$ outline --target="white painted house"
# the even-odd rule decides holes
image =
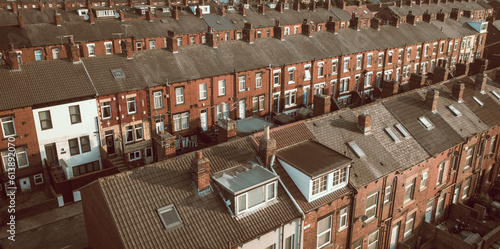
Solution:
[[[80,101],[33,109],[33,113],[40,150],[42,160],[47,159],[48,164],[59,161],[68,179],[101,169],[101,165],[99,145],[99,131],[97,121],[97,108],[95,99],[89,99]]]

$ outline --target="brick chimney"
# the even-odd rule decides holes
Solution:
[[[67,11],[68,9],[68,5],[67,0],[63,0],[62,7],[64,11]]]
[[[18,55],[16,51],[15,52],[14,47],[12,43],[9,43],[8,62],[9,60],[10,69],[13,71],[19,71],[21,70],[18,59]]]
[[[422,0],[416,0],[415,3],[416,5],[421,6]]]
[[[413,7],[413,1],[412,0],[408,0],[407,3],[407,4],[409,7]]]
[[[462,75],[466,75],[466,77],[469,73],[469,63],[457,63],[455,66],[455,77],[461,76]]]
[[[431,14],[427,11],[426,10],[423,14],[423,18],[422,16],[423,21],[428,22],[426,23],[431,23]]]
[[[219,119],[218,122],[219,129],[218,136],[218,142],[220,143],[229,141],[231,139],[236,137],[237,127],[237,123],[235,120],[227,119]]]
[[[17,15],[19,26],[20,28],[24,28],[25,26],[24,22],[24,18],[22,17],[20,13],[18,13],[18,17]]]
[[[151,139],[156,143],[154,147],[155,151],[155,155],[159,161],[174,157],[175,157],[176,153],[175,139],[176,137],[167,132],[163,131],[162,131],[158,134],[154,134],[154,139]]]
[[[372,130],[371,122],[372,122],[372,115],[362,114],[358,116],[358,127],[363,133],[365,135],[371,134]]]
[[[172,30],[168,30],[167,33],[167,38],[166,36],[167,42],[167,48],[175,54],[176,53],[178,53],[177,39],[174,31]]]
[[[243,4],[242,6],[241,4],[242,12],[242,16],[246,16],[246,9]]]
[[[75,64],[80,63],[80,51],[78,47],[74,42],[72,37],[69,37],[69,45],[70,55],[71,61]]]
[[[316,12],[316,1],[310,1],[312,2],[311,5],[311,10],[314,12]]]
[[[278,38],[279,40],[283,41],[285,40],[284,29],[280,24],[280,21],[278,20],[275,21],[274,32],[274,37]]]
[[[399,92],[399,83],[395,81],[384,81],[386,80],[382,81],[382,90],[381,97],[383,98],[395,95],[396,94]]]
[[[485,92],[485,88],[487,80],[487,74],[483,73],[478,73],[480,74],[476,74],[475,79],[476,89],[482,94],[486,93]]]
[[[216,34],[213,33],[213,29],[212,27],[208,27],[208,32],[206,34],[206,39],[208,44],[213,48],[217,48],[217,38]]]
[[[396,3],[397,8],[398,7],[402,7],[403,5],[403,0],[397,0]]]
[[[326,0],[324,4],[324,8],[327,10],[330,10],[332,7],[331,0]]]
[[[282,1],[279,1],[276,6],[276,10],[280,13],[283,13],[284,9],[284,5]]]
[[[304,19],[303,21],[302,28],[302,34],[303,34],[309,37],[312,37],[312,26],[310,22],[309,23],[308,19]]]
[[[409,86],[411,90],[423,87],[425,83],[425,76],[414,73],[411,73],[409,81]]]
[[[443,13],[442,9],[440,9],[436,16],[437,20],[442,21],[440,22],[445,22],[445,16],[446,16],[444,12]]]
[[[328,95],[327,95],[318,94],[314,96],[313,101],[313,115],[314,117],[318,116],[331,112],[331,97]]]
[[[148,22],[153,22],[154,17],[152,12],[151,8],[148,8],[147,12],[146,13],[146,20],[150,21]]]
[[[210,189],[210,162],[208,158],[204,157],[203,156],[202,151],[197,151],[193,160],[191,164],[191,173],[192,179],[199,193]]]
[[[198,4],[195,11],[196,12],[196,16],[198,16],[200,18],[204,17],[203,16],[202,10],[199,6]]]
[[[128,41],[124,41],[126,42],[122,42],[122,46],[125,48],[121,50],[125,50],[126,55],[127,59],[128,60],[133,59],[133,54],[132,43]]]
[[[445,81],[448,79],[448,75],[449,71],[447,65],[446,66],[446,61],[442,60],[441,60],[435,68],[433,72],[433,82],[434,84],[440,82]]]
[[[340,3],[339,9],[340,8],[344,10],[346,9],[346,2],[342,0]]]
[[[434,90],[430,89],[426,92],[425,99],[425,104],[429,107],[431,108],[432,113],[437,113],[437,106],[439,98],[439,92],[438,90]]]
[[[226,14],[226,9],[223,3],[221,6],[221,16],[225,16]]]
[[[363,4],[364,3],[360,0],[356,0],[358,1],[354,1],[354,3],[357,7],[361,7]]]
[[[409,24],[416,25],[417,21],[417,19],[413,14],[411,10],[409,11],[408,12],[407,19],[407,23]]]
[[[359,31],[360,29],[361,22],[359,20],[359,16],[358,18],[353,10],[352,15],[352,16],[350,20],[350,27],[354,29],[355,30]]]
[[[89,19],[89,23],[91,24],[95,24],[95,18],[93,13],[91,9],[89,9],[88,13]]]
[[[372,27],[377,30],[380,30],[380,19],[375,17],[371,19],[371,27]]]
[[[147,5],[151,6],[152,4],[153,6],[153,1],[151,0],[147,0]]]
[[[128,6],[133,7],[134,5],[134,4],[133,0],[128,0]]]
[[[339,29],[337,23],[332,19],[334,19],[333,16],[330,16],[328,22],[326,24],[327,31],[334,32],[332,33],[337,33],[338,29]]]
[[[296,12],[300,12],[300,0],[295,0],[294,4],[293,5],[293,10],[298,11]]]
[[[18,11],[18,9],[17,2],[13,1],[14,2],[11,2],[12,11],[13,13],[17,13]]]
[[[452,8],[452,10],[450,14],[450,19],[452,19],[456,21],[458,21],[459,15],[459,9],[457,8]]]
[[[44,10],[44,3],[39,3],[39,10],[43,12]],[[64,5],[64,0],[63,3]]]
[[[114,2],[112,0],[108,0],[108,5],[109,7],[113,7],[114,6]]]
[[[56,11],[58,10],[55,10],[54,17],[56,26],[59,27],[61,26],[61,15]]]
[[[119,12],[119,20],[122,22],[126,21],[125,20],[124,12],[125,11],[121,10]]]
[[[270,166],[270,163],[272,156],[276,154],[277,146],[276,140],[270,137],[269,125],[265,125],[264,132],[264,136],[260,139],[259,146],[259,155],[261,159],[266,167]]]
[[[243,32],[243,39],[247,41],[250,44],[254,44],[255,35],[254,32],[252,25],[250,22],[246,22],[248,23],[245,23],[244,28],[242,34]]]
[[[452,89],[452,93],[455,98],[456,98],[459,103],[462,103],[463,101],[463,95],[465,88],[465,84],[460,81],[459,81],[455,83],[454,82]]]
[[[266,5],[262,4],[258,6],[259,11],[261,14],[265,15],[265,6]]]
[[[174,20],[179,20],[179,11],[178,6],[174,6],[171,12],[172,12],[172,18],[176,19]]]
[[[391,19],[391,23],[397,28],[399,28],[400,20],[400,18],[395,16],[394,15]]]

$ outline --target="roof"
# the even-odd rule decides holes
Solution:
[[[345,10],[349,13],[355,13],[357,17],[362,18],[366,18],[370,19],[374,17],[374,13],[365,5],[361,6],[351,5],[350,6],[346,6]]]
[[[485,8],[476,2],[472,1],[466,2],[460,2],[449,2],[437,4],[433,3],[429,4],[422,4],[420,5],[414,4],[411,6],[405,4],[400,7],[396,6],[392,6],[386,7],[389,9],[395,14],[401,17],[406,17],[410,9],[415,16],[423,15],[423,13],[427,11],[431,14],[436,14],[441,10],[446,13],[450,13],[453,8],[457,8],[461,11],[468,10],[484,10]]]
[[[351,163],[353,160],[313,140],[308,140],[285,148],[278,151],[277,154],[278,158],[279,158],[312,178],[314,178],[337,169],[343,166],[345,166]]]
[[[311,139],[315,139],[315,137],[310,130],[309,130],[302,120],[297,122],[293,123],[283,126],[275,128],[270,130],[270,137],[276,140],[278,150]],[[258,144],[260,140],[264,135],[263,131],[258,133],[256,133],[252,136],[254,143]]]
[[[212,178],[221,186],[233,194],[236,195],[241,193],[247,191],[253,187],[277,180],[279,178],[275,174],[267,170],[260,165],[254,162],[247,162],[238,166],[215,173]]]
[[[209,26],[213,28],[214,31],[234,30],[235,28],[231,22],[232,21],[228,20],[225,16],[215,15],[217,14],[213,14],[209,15],[205,15],[202,17]]]
[[[418,92],[412,92],[409,94],[405,94],[402,96],[396,96],[393,98],[383,102],[384,106],[398,119],[411,134],[425,149],[430,155],[435,155],[453,147],[463,141],[463,138],[440,116],[439,112],[435,113],[432,113],[430,107],[426,106],[422,97]],[[434,125],[434,129],[427,130],[420,122],[418,118],[424,116]]]
[[[95,96],[96,92],[87,74],[83,64],[74,64],[66,60],[61,59],[59,60],[51,60],[21,63],[21,71],[11,71],[8,66],[0,66],[0,80],[1,78],[0,91],[2,94],[2,98],[0,102],[0,110],[12,109],[20,107],[31,106],[61,101],[67,101],[79,98],[91,98]]]
[[[116,175],[102,178],[93,183],[99,186],[98,191],[91,191],[95,188],[82,189],[85,202],[85,194],[92,195],[102,193],[123,244],[123,248],[226,248],[229,242],[233,245],[237,245],[254,238],[293,220],[301,216],[281,185],[278,186],[277,200],[264,208],[247,214],[237,219],[231,216],[226,206],[216,191],[200,198],[191,180],[190,166],[195,154],[191,153],[171,160],[161,162]],[[250,141],[246,138],[222,144],[203,150],[203,156],[210,159],[211,174],[251,161],[256,160],[257,154]],[[174,205],[183,223],[181,227],[171,230],[165,230],[156,210],[170,204]]]
[[[243,119],[237,120],[237,135],[240,136],[245,136],[253,134],[254,132],[261,131],[265,128],[265,125],[269,125],[271,128],[276,126],[272,123],[267,121],[260,117],[256,116],[251,116],[251,117]]]

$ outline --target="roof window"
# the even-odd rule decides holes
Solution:
[[[422,116],[418,118],[421,124],[428,130],[430,130],[434,128],[435,126],[424,116]]]
[[[170,203],[170,205],[160,208],[157,210],[161,220],[166,230],[167,229],[172,229],[181,225],[182,225],[182,221],[174,205]]]
[[[395,142],[396,143],[402,142],[401,141],[400,139],[396,134],[391,128],[387,127],[386,129],[385,127],[385,130],[389,135]]]
[[[462,116],[462,114],[455,106],[451,105],[448,106],[448,107],[457,117]]]
[[[356,141],[352,141],[348,142],[348,144],[351,148],[356,153],[359,158],[363,157],[367,156],[366,155],[363,150],[358,146],[360,145],[357,145]]]

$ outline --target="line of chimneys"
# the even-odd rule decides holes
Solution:
[[[478,0],[413,0],[408,0],[402,1],[404,0],[399,0],[394,2],[394,6],[401,7],[405,4],[411,7],[414,5],[420,6],[423,4],[438,4],[436,5],[443,4],[459,2],[475,2]]]

